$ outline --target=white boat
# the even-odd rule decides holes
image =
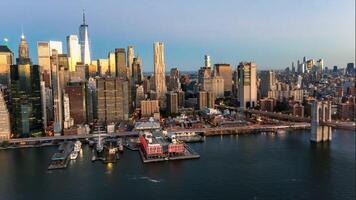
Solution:
[[[96,148],[97,152],[101,152],[103,149],[104,148],[101,137],[100,138],[100,134],[99,132],[98,141],[96,145]]]
[[[74,151],[79,152],[80,152],[81,148],[81,142],[79,141],[77,141],[75,142]]]
[[[72,153],[70,155],[70,159],[73,160],[77,159],[78,155],[78,152],[74,151],[72,151]]]

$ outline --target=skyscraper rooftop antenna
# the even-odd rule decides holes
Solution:
[[[23,25],[21,25],[21,39],[24,39],[25,38],[23,29]]]
[[[83,9],[83,25],[85,25],[85,9]]]

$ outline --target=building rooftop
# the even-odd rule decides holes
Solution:
[[[12,53],[12,51],[7,47],[9,46],[4,45],[0,45],[0,52],[5,52]]]

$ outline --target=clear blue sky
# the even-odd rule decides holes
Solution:
[[[344,68],[347,62],[355,62],[355,0],[255,0],[251,1],[229,0],[99,0],[0,0],[0,39],[8,38],[10,48],[16,52],[20,37],[22,25],[27,39],[30,45],[30,56],[37,62],[36,42],[40,40],[61,40],[65,43],[65,37],[70,34],[78,34],[78,28],[82,19],[82,8],[86,9],[87,20],[91,42],[92,58],[106,58],[108,51],[118,47],[125,47],[129,44],[135,45],[135,51],[141,55],[145,71],[152,71],[153,60],[152,43],[156,41],[163,41],[165,45],[165,55],[167,69],[177,66],[182,70],[194,70],[203,65],[203,57],[205,53],[211,55],[212,63],[223,62],[235,65],[242,60],[248,61],[254,60],[260,69],[289,67],[291,62],[306,56],[310,58],[324,58],[326,65],[330,67],[334,65]]]

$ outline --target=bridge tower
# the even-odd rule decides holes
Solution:
[[[313,142],[322,142],[331,141],[332,139],[332,131],[331,127],[324,124],[326,122],[330,122],[331,120],[331,102],[329,101],[319,101],[315,100],[312,104],[311,109],[311,134],[310,141]]]

